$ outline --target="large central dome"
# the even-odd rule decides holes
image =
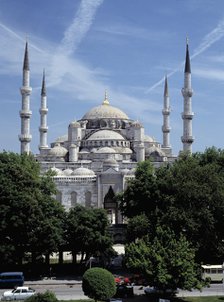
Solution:
[[[112,106],[111,107],[107,98],[107,95],[105,95],[105,98],[102,104],[103,105],[98,106],[93,108],[84,115],[82,119],[84,120],[85,118],[86,120],[95,119],[108,118],[115,119],[125,119],[125,120],[129,119],[127,115],[124,112],[117,108]]]

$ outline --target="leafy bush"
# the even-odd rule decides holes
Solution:
[[[91,268],[86,271],[83,276],[82,287],[84,294],[88,296],[90,298],[95,300],[105,300],[109,299],[115,295],[116,291],[116,286],[115,282],[114,277],[110,272],[105,269],[96,267],[97,268]]]
[[[58,302],[58,300],[53,292],[47,291],[43,293],[38,293],[32,296],[27,299],[26,298],[26,302]]]

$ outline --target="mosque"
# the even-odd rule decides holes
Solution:
[[[138,162],[150,159],[156,167],[174,161],[177,157],[173,155],[170,143],[170,132],[171,128],[169,123],[170,109],[167,77],[165,77],[163,111],[162,109],[163,121],[162,129],[163,137],[162,144],[150,135],[145,134],[144,127],[141,123],[130,118],[122,111],[112,106],[106,92],[103,101],[83,115],[79,120],[71,121],[64,135],[58,138],[48,146],[47,138],[48,131],[47,120],[47,112],[48,114],[45,74],[43,74],[40,107],[40,121],[39,134],[40,138],[39,153],[36,157],[40,164],[43,173],[49,170],[55,171],[54,181],[58,190],[56,197],[67,210],[77,205],[96,208],[105,208],[111,225],[117,225],[122,224],[123,220],[117,204],[114,200],[114,195],[124,190],[129,180],[134,177],[135,170]],[[23,69],[23,83],[21,88],[22,106],[20,113],[21,123],[21,133],[19,137],[21,148],[21,153],[31,153],[30,144],[32,137],[30,130],[30,121],[32,113],[30,109],[30,97],[32,90],[30,86],[30,78],[28,45],[26,42]],[[184,85],[182,89],[183,101],[183,134],[181,138],[183,145],[183,151],[191,153],[194,139],[192,135],[192,121],[193,115],[191,104],[192,91],[191,86],[191,72],[189,51],[187,42],[186,49],[186,57],[184,73]]]

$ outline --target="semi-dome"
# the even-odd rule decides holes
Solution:
[[[112,158],[108,158],[104,160],[103,164],[106,165],[104,164],[109,165],[117,165],[117,161],[114,159]]]
[[[144,137],[144,141],[146,142],[150,142],[151,143],[155,142],[155,139],[153,137],[146,135]]]
[[[122,135],[115,131],[111,130],[101,130],[94,132],[87,140],[87,141],[92,140],[124,140],[124,137]]]
[[[149,148],[146,148],[145,153],[146,155],[150,155],[163,156],[161,157],[165,156],[165,153],[159,148],[155,146],[153,146]]]
[[[77,176],[95,176],[95,175],[94,171],[91,170],[87,168],[82,167],[78,167],[80,168],[75,169],[72,174],[72,175]]]
[[[63,173],[63,175],[68,176],[70,176],[73,172],[73,170],[68,168],[62,171]]]
[[[107,153],[111,154],[112,153],[116,153],[116,152],[113,148],[107,147],[101,147],[103,148],[99,148],[96,152],[95,150],[95,153],[106,153],[109,154]]]
[[[56,143],[54,147],[49,151],[49,155],[59,157],[63,157],[67,154],[68,150],[60,145],[59,143]]]
[[[115,151],[116,151],[121,154],[132,154],[133,152],[130,148],[126,147],[114,147]]]

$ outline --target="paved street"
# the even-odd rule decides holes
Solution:
[[[47,280],[30,281],[26,281],[24,285],[29,286],[33,288],[38,292],[44,292],[47,290],[54,292],[59,300],[64,300],[89,299],[83,293],[81,284],[81,280],[57,280],[45,279]],[[190,291],[192,292],[186,291],[180,291],[178,295],[179,297],[192,296],[224,296],[224,284],[213,284],[210,288],[206,288],[201,291],[196,290]],[[141,298],[145,297],[144,292],[144,288],[140,286],[134,286],[134,294],[138,297],[142,296]],[[0,296],[6,290],[4,289],[0,289]]]

